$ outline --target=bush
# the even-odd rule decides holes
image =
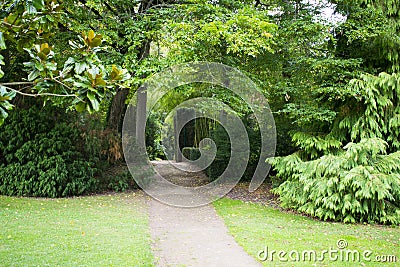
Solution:
[[[154,174],[153,170],[147,166],[144,165],[142,166],[131,167],[131,171],[135,174],[133,177],[131,173],[126,167],[116,166],[117,173],[110,173],[102,177],[102,184],[106,185],[104,189],[110,190],[118,192],[122,192],[127,190],[143,188],[147,187],[150,183]],[[139,181],[139,184],[135,181]]]
[[[85,153],[85,146],[81,132],[78,127],[70,122],[71,118],[58,110],[48,108],[40,110],[35,106],[27,110],[15,110],[10,116],[6,124],[2,126],[0,133],[0,194],[22,196],[49,197],[61,197],[79,195],[96,189],[97,182],[95,178],[96,170],[96,158]]]
[[[118,192],[123,192],[129,189],[134,189],[138,188],[138,187],[128,170],[125,171],[120,173],[116,175],[111,176],[108,178],[108,182],[107,189]]]
[[[231,145],[228,133],[226,131],[223,127],[219,125],[215,129],[211,131],[211,139],[213,139],[217,147],[217,151],[215,160],[212,163],[206,170],[207,176],[212,180],[214,180],[220,176],[224,172],[228,165],[229,161],[231,157]],[[259,128],[257,123],[252,116],[244,116],[246,117],[242,120],[245,126],[247,132],[250,145],[249,158],[247,166],[245,171],[241,179],[247,181],[251,180],[254,174],[256,168],[258,164],[261,148],[261,137]]]
[[[161,132],[162,126],[161,122],[162,120],[161,115],[160,115],[156,113],[151,113],[148,118],[147,122],[146,123],[145,136],[146,148],[149,159],[152,160],[165,159],[163,148],[161,144]]]
[[[182,149],[182,155],[187,159],[191,161],[194,161],[200,158],[201,157],[201,153],[199,149],[199,148],[190,147],[186,147]]]
[[[350,143],[345,147],[345,151],[336,155],[326,155],[312,161],[303,161],[297,153],[290,156],[271,160],[272,165],[278,170],[277,177],[286,181],[272,191],[279,194],[284,207],[296,209],[301,212],[327,220],[331,220],[347,222],[376,222],[388,224],[400,224],[400,152],[386,154],[387,143],[378,137],[369,139],[363,139],[358,143]]]

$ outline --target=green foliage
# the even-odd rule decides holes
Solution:
[[[399,48],[400,40],[399,36],[400,28],[400,17],[398,0],[389,0],[383,1],[369,0],[349,1],[345,0],[335,1],[338,2],[338,11],[347,16],[346,22],[337,30],[341,32],[338,42],[339,46],[337,52],[342,56],[354,58],[363,58],[364,62],[364,66],[368,68],[368,72],[372,73],[376,75],[380,72],[399,72],[400,68],[400,53]]]
[[[296,132],[292,134],[292,139],[296,146],[303,150],[305,154],[309,156],[312,160],[324,154],[333,153],[342,147],[342,143],[338,140],[330,136],[316,136],[308,133],[300,132]]]
[[[339,129],[350,134],[351,140],[355,141],[364,138],[378,137],[387,140],[391,151],[400,148],[400,140],[398,119],[400,114],[400,104],[399,100],[400,92],[400,76],[396,72],[391,75],[385,73],[380,73],[379,76],[367,75],[363,75],[358,79],[354,79],[349,82],[349,86],[353,93],[353,97],[358,100],[358,104],[350,109],[343,109],[342,119],[339,124]]]
[[[346,15],[346,21],[335,28],[335,40],[331,40],[332,50],[329,57],[302,61],[316,68],[309,73],[310,86],[302,91],[297,87],[288,92],[287,105],[281,112],[290,116],[296,124],[296,129],[291,132],[292,140],[299,150],[290,156],[274,158],[271,162],[277,173],[275,183],[281,183],[275,190],[282,201],[282,205],[322,219],[349,222],[373,222],[389,224],[400,224],[399,187],[400,183],[398,153],[400,137],[398,128],[400,80],[397,72],[399,64],[394,55],[399,53],[398,45],[399,37],[398,27],[387,27],[393,23],[387,1],[371,1],[374,5],[363,5],[356,2],[342,1],[338,1],[338,11]]]
[[[213,11],[218,14],[220,11],[225,17],[218,18],[214,13],[210,16],[215,16],[211,22],[207,18],[200,20],[195,23],[189,21],[182,23],[171,24],[171,31],[176,33],[177,41],[184,41],[177,38],[183,37],[184,32],[193,32],[193,37],[192,41],[202,40],[207,43],[196,43],[188,42],[179,44],[179,47],[191,45],[199,49],[197,56],[207,56],[206,51],[207,47],[213,47],[214,53],[223,50],[228,54],[238,55],[244,57],[248,56],[255,57],[264,51],[272,51],[271,47],[274,43],[272,38],[277,26],[270,22],[264,12],[257,12],[248,8],[239,9],[238,11],[230,15],[225,9],[210,5],[210,10],[207,12]]]
[[[9,99],[0,99],[0,105],[4,105],[17,94],[28,96],[40,96],[60,106],[74,107],[79,112],[86,110],[90,113],[99,110],[101,101],[117,87],[126,87],[125,81],[131,78],[127,71],[111,64],[104,64],[99,58],[97,54],[105,48],[101,47],[104,37],[91,30],[86,30],[69,42],[69,47],[63,43],[64,39],[57,40],[58,36],[66,36],[65,30],[69,27],[63,25],[61,32],[57,31],[62,22],[68,21],[68,14],[63,6],[54,1],[34,0],[35,1],[27,0],[23,1],[3,1],[0,5],[2,9],[0,16],[2,20],[0,27],[0,48],[1,52],[0,65],[5,65],[7,75],[0,84],[2,90],[8,94]],[[9,104],[0,114],[0,124],[7,117],[7,111],[13,107]],[[51,40],[64,49],[63,51],[48,44]],[[21,62],[26,56],[30,56],[27,61]],[[0,77],[5,73],[0,69]]]
[[[6,124],[0,133],[0,165],[0,194],[9,195],[47,197],[62,197],[82,194],[93,190],[97,187],[95,159],[84,155],[81,133],[73,124],[64,119],[60,120],[61,115],[48,110],[39,110],[34,107],[28,110],[19,110],[11,115],[9,124]]]
[[[191,147],[184,147],[182,150],[182,155],[187,159],[191,161],[193,161],[199,159],[201,155],[199,148]]]
[[[108,189],[117,192],[122,192],[127,190],[130,189],[138,188],[132,176],[129,171],[126,171],[119,174],[111,176],[108,180],[107,190]]]
[[[0,114],[1,112],[0,119],[0,124],[1,126],[4,122],[4,121],[8,116],[8,115],[7,111],[11,110],[13,107],[13,105],[9,101],[15,97],[15,92],[11,91],[11,92],[6,90],[6,88],[0,85]],[[1,64],[1,60],[0,62]]]
[[[4,58],[1,54],[0,57],[0,65],[5,65],[3,64],[5,64],[3,60],[4,60]],[[4,73],[2,69],[1,70],[1,66],[0,67],[0,80],[4,75]],[[2,37],[2,36],[0,32],[0,42]]]
[[[296,209],[301,212],[327,220],[331,220],[347,222],[377,222],[387,224],[400,224],[400,167],[398,163],[400,159],[400,152],[386,154],[387,143],[377,137],[371,139],[363,139],[358,143],[350,143],[344,147],[344,151],[336,155],[325,155],[315,160],[309,161],[304,161],[296,154],[283,158],[272,159],[271,163],[279,170],[277,177],[286,181],[273,191],[280,195],[280,199],[285,207]]]
[[[206,169],[206,173],[208,177],[212,180],[216,179],[224,172],[227,167],[231,157],[231,144],[228,133],[226,131],[222,126],[218,124],[215,128],[210,131],[210,138],[215,142],[217,150],[215,159],[210,166]],[[261,138],[259,128],[255,118],[250,115],[246,115],[242,120],[245,126],[250,142],[250,147],[248,163],[245,171],[241,179],[246,180],[250,180],[253,176],[258,163],[261,147]],[[233,173],[237,173],[234,170]],[[236,166],[231,166],[234,168]]]
[[[146,148],[148,156],[150,160],[165,159],[165,157],[163,149],[161,142],[161,129],[162,125],[161,123],[162,119],[160,115],[160,114],[155,113],[151,113],[148,118],[147,122],[146,123],[145,136]]]
[[[99,190],[106,191],[123,192],[128,190],[132,190],[139,189],[142,185],[145,186],[149,185],[154,174],[153,170],[146,166],[141,161],[141,165],[132,166],[128,169],[125,165],[116,164],[112,166],[102,174],[99,178]],[[136,181],[136,178],[139,182],[140,180],[139,185]],[[132,176],[131,171],[133,174]]]

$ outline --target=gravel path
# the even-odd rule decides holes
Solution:
[[[182,208],[169,206],[152,199],[149,202],[150,226],[153,243],[153,250],[156,260],[157,266],[192,266],[211,267],[215,266],[222,267],[243,267],[262,266],[255,259],[250,256],[236,243],[234,239],[229,233],[221,218],[220,219],[211,205],[204,206],[196,208]],[[194,179],[199,179],[199,173],[188,174],[177,170],[167,164],[159,163],[153,163],[158,171],[165,176],[179,177],[184,181],[190,180],[190,175]]]

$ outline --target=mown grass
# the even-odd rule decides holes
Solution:
[[[224,198],[214,203],[217,213],[222,217],[230,232],[247,253],[256,258],[262,257],[265,261],[261,261],[264,266],[382,266],[399,266],[400,262],[400,228],[374,225],[347,224],[327,222],[323,222],[295,214],[288,213],[258,204],[245,203],[238,200],[233,200]],[[377,262],[374,256],[397,256],[397,262]],[[338,240],[345,240],[348,244],[347,248],[340,250],[337,245]],[[329,254],[324,254],[324,261],[320,261],[323,250],[337,250],[337,253],[332,252],[332,261]],[[311,250],[316,251],[316,260],[312,261],[312,257],[302,253]],[[357,261],[357,257],[345,251],[360,251],[360,261]],[[281,254],[283,260],[288,260],[284,262],[279,260],[278,251],[286,251],[286,255]],[[367,254],[365,261],[362,254],[367,250],[371,251],[371,255]],[[265,251],[267,247],[269,258],[265,259],[265,253],[259,253]],[[271,251],[276,250],[272,262]],[[293,251],[297,251],[299,257]]]
[[[0,266],[153,266],[153,257],[150,245],[150,236],[148,226],[148,218],[142,202],[134,193],[59,199],[47,199],[19,198],[0,196]]]

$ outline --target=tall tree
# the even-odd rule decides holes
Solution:
[[[315,69],[313,92],[308,95],[309,102],[303,105],[304,109],[289,109],[289,113],[295,118],[300,128],[291,135],[298,148],[297,152],[289,156],[271,160],[283,182],[275,191],[279,195],[284,205],[323,219],[336,220],[348,222],[376,222],[394,224],[400,223],[400,186],[399,143],[400,139],[398,122],[400,107],[399,97],[400,87],[398,55],[400,42],[398,27],[399,15],[397,6],[393,7],[394,1],[334,1],[337,5],[337,10],[347,17],[344,23],[334,29],[337,39],[333,41],[331,56],[314,65]],[[313,106],[323,107],[331,117],[323,123],[312,115]],[[303,103],[293,103],[298,106]]]

